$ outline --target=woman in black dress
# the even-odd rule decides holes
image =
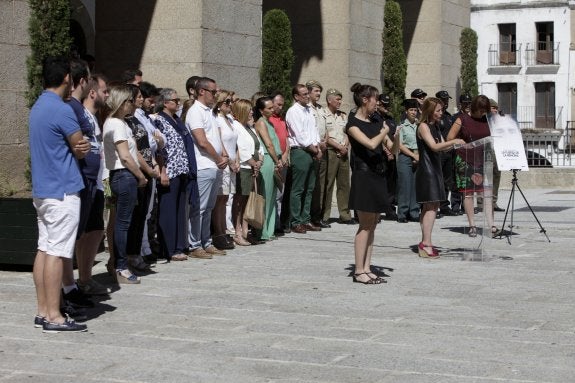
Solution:
[[[356,113],[349,118],[346,129],[352,149],[351,159],[352,169],[351,187],[349,201],[349,208],[356,210],[359,220],[359,227],[354,239],[355,265],[353,281],[366,284],[380,284],[386,281],[372,273],[370,268],[374,238],[374,233],[380,214],[385,211],[387,202],[383,196],[387,196],[384,160],[385,155],[382,144],[391,148],[393,143],[387,134],[389,130],[387,126],[381,122],[371,122],[370,117],[376,109],[378,90],[372,86],[355,83],[351,88],[357,109]]]
[[[422,239],[418,246],[420,257],[438,258],[439,254],[432,244],[431,237],[433,227],[436,217],[436,213],[440,206],[440,202],[446,200],[441,163],[439,152],[453,149],[454,145],[464,145],[464,141],[460,139],[455,139],[448,141],[444,141],[438,125],[442,115],[443,104],[439,98],[427,98],[423,103],[420,123],[417,129],[417,143],[419,155],[419,163],[416,172],[416,201],[422,205],[420,220]]]

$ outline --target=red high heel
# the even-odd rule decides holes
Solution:
[[[439,258],[440,256],[437,250],[431,246],[427,246],[422,243],[424,242],[420,242],[418,245],[418,251],[419,257],[426,258]],[[431,247],[433,252],[429,253],[425,250],[426,247]]]

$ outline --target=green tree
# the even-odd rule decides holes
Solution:
[[[281,91],[284,95],[286,99],[286,108],[291,102],[291,90],[290,77],[294,61],[294,56],[292,46],[291,23],[286,13],[279,9],[273,9],[265,13],[263,18],[262,35],[262,64],[260,70],[260,90],[265,93],[269,94],[275,91]]]
[[[474,30],[470,28],[464,28],[461,33],[460,40],[461,72],[461,94],[468,94],[472,96],[478,95],[477,64],[477,59],[478,37]]]
[[[382,34],[383,50],[383,56],[381,68],[382,74],[382,86],[383,92],[389,95],[391,99],[391,104],[390,109],[393,116],[398,120],[402,110],[402,103],[405,97],[405,91],[407,71],[407,61],[403,46],[403,20],[400,6],[395,0],[389,0],[385,2],[384,15],[384,29]]]
[[[70,18],[70,7],[69,0],[29,0],[29,5],[31,13],[29,21],[29,29],[31,54],[27,59],[27,72],[28,90],[26,96],[30,108],[42,91],[42,62],[47,56],[67,55],[69,52],[71,41],[69,34]]]

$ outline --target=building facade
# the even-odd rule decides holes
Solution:
[[[573,97],[575,82],[572,69],[574,63],[573,28],[573,15],[575,1],[537,0],[494,1],[490,0],[471,0],[471,27],[478,33],[478,79],[480,92],[498,101],[500,109],[516,118],[521,128],[531,130],[565,130],[573,117]],[[557,142],[561,148],[568,142]]]
[[[344,111],[352,107],[352,96],[348,88],[356,81],[371,84],[381,89],[382,32],[385,0],[306,0],[290,1],[268,0],[129,0],[123,1],[101,0],[71,0],[71,33],[78,53],[95,56],[95,71],[103,73],[113,80],[118,79],[123,70],[139,68],[143,71],[145,80],[162,87],[172,87],[185,97],[185,80],[192,75],[208,76],[217,80],[220,87],[234,90],[242,97],[249,98],[259,88],[259,69],[261,62],[261,33],[262,13],[273,8],[285,9],[292,23],[293,46],[297,61],[291,76],[293,83],[304,83],[311,79],[319,80],[325,88],[336,87],[344,93]],[[0,108],[3,117],[0,121],[0,175],[1,195],[22,189],[28,149],[27,109],[25,100],[26,83],[26,59],[30,52],[28,33],[29,5],[27,0],[2,0],[0,4]],[[461,29],[469,24],[469,0],[444,0],[436,1],[407,0],[399,1],[404,17],[408,62],[407,95],[414,87],[423,88],[431,95],[442,88],[455,95],[458,91],[459,61],[458,41]]]

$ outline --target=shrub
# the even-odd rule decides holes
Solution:
[[[291,90],[290,77],[294,61],[294,56],[292,46],[291,23],[287,15],[284,11],[277,9],[273,9],[265,13],[263,18],[262,33],[262,64],[260,70],[260,90],[266,94],[270,94],[275,91],[280,91],[284,94],[286,101],[286,109],[291,103]]]
[[[468,94],[472,96],[478,95],[477,64],[477,58],[478,38],[476,32],[470,28],[464,28],[461,33],[460,42],[461,68],[461,94]]]
[[[381,68],[383,81],[382,88],[384,93],[388,94],[391,99],[391,103],[390,110],[395,119],[398,121],[402,110],[402,103],[405,97],[405,91],[407,71],[407,61],[403,46],[403,20],[400,6],[395,0],[389,0],[385,2],[384,15],[384,29],[382,34],[383,50],[383,56]]]
[[[42,62],[47,56],[68,55],[72,39],[69,35],[70,17],[70,7],[69,0],[29,0],[29,4],[31,13],[29,21],[29,29],[31,54],[27,59],[27,71],[28,89],[26,96],[30,108],[42,91]]]

